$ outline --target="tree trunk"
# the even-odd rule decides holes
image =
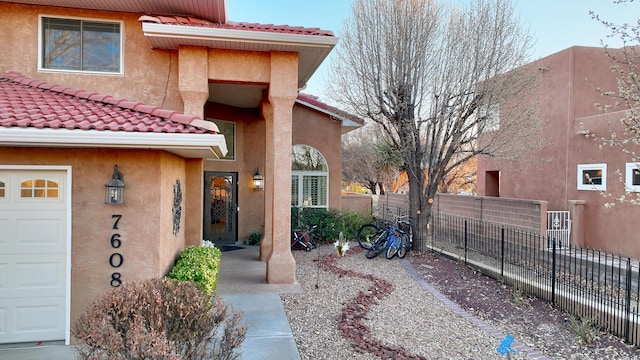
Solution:
[[[385,195],[385,192],[383,183],[379,182],[378,185],[380,191],[380,195]]]

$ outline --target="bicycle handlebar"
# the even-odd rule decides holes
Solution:
[[[408,214],[404,215],[395,214],[391,209],[387,208],[387,210],[395,219],[394,223],[398,223],[400,219],[406,218],[409,219],[409,215]]]

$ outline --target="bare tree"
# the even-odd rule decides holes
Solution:
[[[640,155],[638,146],[640,145],[640,53],[638,53],[640,44],[640,19],[634,24],[616,24],[601,18],[597,13],[590,12],[592,18],[600,22],[610,30],[609,38],[619,38],[623,44],[622,48],[611,50],[603,43],[607,55],[613,60],[614,64],[611,68],[617,79],[618,91],[611,91],[604,89],[596,88],[596,90],[614,102],[609,104],[596,104],[605,112],[609,112],[621,110],[625,111],[620,120],[620,126],[612,125],[607,136],[599,137],[589,132],[588,136],[600,141],[602,145],[619,149],[634,162],[640,162]],[[620,180],[625,186],[625,192],[621,194],[604,193],[612,202],[606,203],[605,206],[612,206],[618,202],[640,205],[640,193],[632,191],[626,187],[623,173],[618,169]],[[640,166],[633,170],[634,185],[636,179],[640,179]],[[612,2],[621,6],[633,2],[633,0],[616,0]]]
[[[401,162],[397,152],[393,151],[388,142],[375,124],[371,124],[346,135],[343,139],[342,144],[343,149],[342,154],[342,159],[343,179],[348,182],[361,184],[371,191],[372,194],[385,195],[385,184],[392,184],[398,173]]]
[[[530,38],[515,16],[509,0],[471,0],[467,6],[444,5],[434,0],[353,0],[352,15],[344,24],[343,36],[333,62],[329,85],[333,100],[357,114],[380,125],[393,146],[402,156],[404,170],[408,175],[410,208],[414,225],[417,250],[422,251],[427,249],[427,225],[433,201],[439,185],[450,172],[476,155],[502,156],[531,142],[540,124],[534,106],[523,106],[522,99],[534,99],[537,74],[521,66],[529,62]]]

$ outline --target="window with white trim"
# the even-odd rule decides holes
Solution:
[[[71,18],[57,18],[42,16],[41,21],[39,54],[40,64],[40,69],[58,71],[86,72],[116,74],[122,74],[123,62],[122,51],[123,47],[122,40],[122,23]]]
[[[291,202],[292,207],[328,208],[328,166],[324,157],[319,151],[312,147],[307,145],[294,145],[292,151],[292,169]]]
[[[0,198],[5,198],[6,196],[6,182],[4,180],[0,180]]]
[[[625,187],[627,191],[636,192],[640,192],[640,162],[634,162],[630,163],[626,163],[625,180]]]
[[[607,164],[579,164],[577,168],[577,190],[591,190],[602,191],[606,190],[606,180]]]

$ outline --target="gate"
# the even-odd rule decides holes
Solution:
[[[571,225],[570,215],[569,211],[547,211],[547,247],[550,248],[553,246],[553,242],[556,242],[556,246],[559,248],[565,248],[569,246]]]

